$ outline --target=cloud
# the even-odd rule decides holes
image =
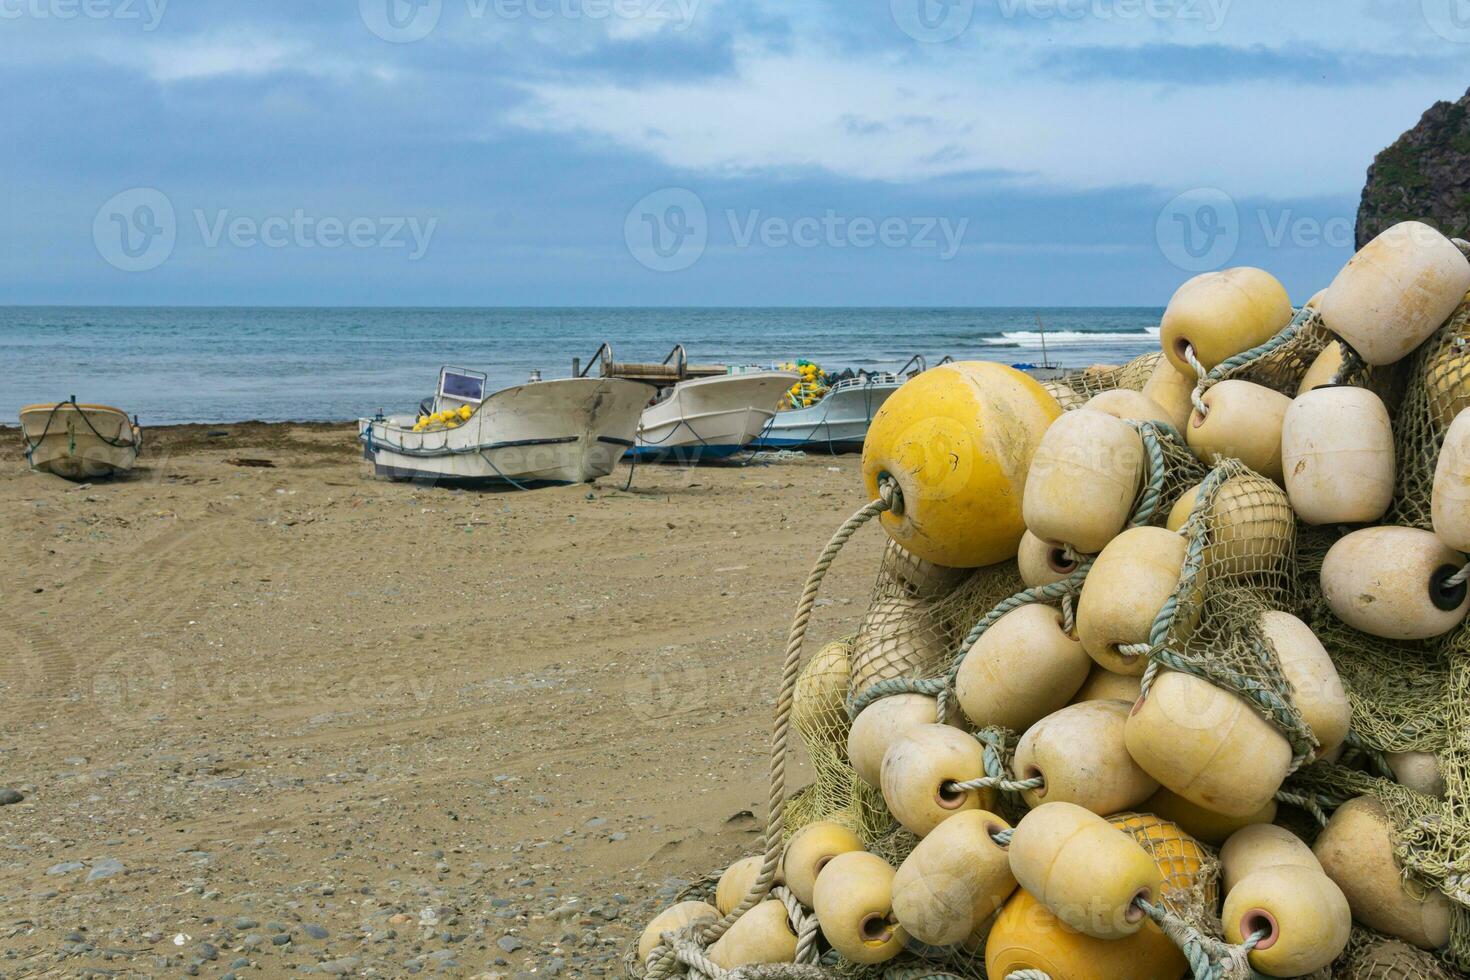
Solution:
[[[1412,76],[1431,77],[1453,71],[1456,63],[1447,57],[1406,57],[1396,54],[1355,51],[1330,51],[1308,44],[1279,49],[1260,44],[1242,47],[1213,44],[1191,45],[1156,43],[1139,45],[1071,47],[1045,52],[1040,59],[1040,69],[1071,81],[1157,82],[1191,86],[1225,86],[1242,82],[1342,86],[1360,86],[1367,83]]]

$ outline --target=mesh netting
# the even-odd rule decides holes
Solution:
[[[1336,618],[1322,597],[1319,580],[1323,557],[1346,529],[1299,526],[1282,487],[1231,458],[1202,464],[1169,426],[1140,422],[1149,463],[1130,523],[1178,530],[1188,543],[1180,580],[1147,637],[1148,685],[1163,670],[1187,672],[1240,697],[1287,738],[1294,752],[1278,821],[1311,840],[1332,809],[1362,795],[1381,800],[1393,825],[1393,850],[1414,888],[1438,888],[1456,902],[1449,946],[1438,957],[1356,926],[1348,949],[1322,977],[1440,980],[1470,967],[1470,886],[1470,813],[1465,806],[1470,749],[1470,632],[1464,625],[1441,638],[1419,642],[1389,641],[1358,632]],[[964,724],[952,706],[954,674],[968,651],[1003,614],[1034,601],[1056,606],[1068,632],[1093,558],[1081,554],[1072,577],[1035,589],[1023,589],[1014,561],[973,573],[937,568],[889,544],[857,635],[822,647],[797,679],[793,718],[812,762],[815,780],[791,800],[783,827],[786,836],[816,820],[833,820],[856,831],[868,849],[898,868],[918,841],[889,815],[880,792],[857,775],[846,753],[851,719],[882,698],[907,693],[935,698],[935,720]],[[1386,524],[1430,527],[1430,495],[1440,444],[1455,413],[1470,405],[1470,309],[1467,304],[1411,358],[1391,368],[1368,368],[1326,331],[1314,311],[1303,310],[1284,333],[1251,353],[1230,359],[1201,378],[1201,390],[1226,379],[1248,380],[1294,397],[1302,383],[1350,383],[1373,389],[1389,405],[1395,430],[1399,486]],[[1292,612],[1310,626],[1337,666],[1351,709],[1352,732],[1339,762],[1312,762],[1319,744],[1301,712],[1261,618],[1269,611]],[[1201,976],[1198,954],[1220,936],[1218,867],[1212,853],[1154,816],[1111,817],[1148,849],[1171,883],[1163,897],[1167,910],[1203,937],[1190,955],[1191,969]],[[982,943],[940,950],[914,943],[897,959],[877,968],[842,962],[829,953],[821,963],[833,973],[860,979],[913,980],[938,975],[984,978]],[[1045,383],[1069,411],[1107,390],[1141,390],[1160,362],[1156,352],[1119,367],[1096,368]],[[1026,810],[1010,785],[1017,732],[987,728],[975,734],[985,747],[985,776],[1003,789],[995,808],[1013,824]],[[1386,753],[1432,753],[1438,758],[1446,799],[1425,796],[1393,780]]]

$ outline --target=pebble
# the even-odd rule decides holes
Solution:
[[[24,800],[24,796],[18,791],[14,789],[6,787],[7,788],[0,788],[0,806],[10,805],[19,803]]]
[[[506,935],[498,939],[496,945],[503,951],[509,953],[513,953],[523,948],[523,942],[517,937],[510,935]]]
[[[328,938],[329,934],[328,929],[316,924],[309,924],[304,927],[304,930],[309,937],[320,940]]]
[[[71,861],[59,863],[47,869],[46,874],[50,876],[55,876],[67,874],[81,870],[84,866],[81,862]]]
[[[285,946],[291,942],[291,937],[287,934],[283,933],[279,933],[271,936],[271,943],[276,946]]]
[[[121,873],[125,870],[123,863],[115,858],[104,858],[94,863],[86,878],[88,882],[109,878]]]

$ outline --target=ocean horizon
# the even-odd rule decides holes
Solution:
[[[621,361],[663,361],[675,344],[683,344],[691,361],[768,366],[805,357],[829,369],[897,370],[917,354],[933,364],[944,357],[1079,368],[1096,363],[1119,363],[1157,347],[1161,307],[406,307],[0,306],[0,354],[10,368],[0,380],[0,420],[12,425],[23,405],[69,398],[116,405],[149,425],[258,421],[345,421],[376,413],[408,411],[433,392],[440,367],[450,365],[485,371],[496,389],[524,382],[537,370],[545,380],[570,376],[574,357],[585,366],[604,341]]]

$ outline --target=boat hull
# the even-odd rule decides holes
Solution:
[[[795,373],[760,371],[680,382],[666,399],[645,409],[639,424],[636,443],[627,455],[642,461],[694,462],[726,459],[750,447],[774,417],[782,394],[799,378]]]
[[[528,489],[590,482],[610,473],[634,439],[638,418],[653,389],[646,384],[610,379],[570,379],[522,385],[494,393],[483,402],[470,420],[456,428],[413,432],[414,417],[359,420],[359,434],[365,458],[372,463],[376,477],[442,486]]]
[[[868,383],[849,383],[834,389],[817,404],[803,408],[778,412],[755,443],[763,449],[795,449],[836,454],[861,451],[873,418],[891,394],[902,385],[900,380],[885,380]]]
[[[102,478],[128,472],[133,468],[141,448],[141,431],[122,410],[113,407],[67,402],[24,407],[20,413],[21,426],[27,442],[27,458],[32,469],[53,474],[74,481]]]

